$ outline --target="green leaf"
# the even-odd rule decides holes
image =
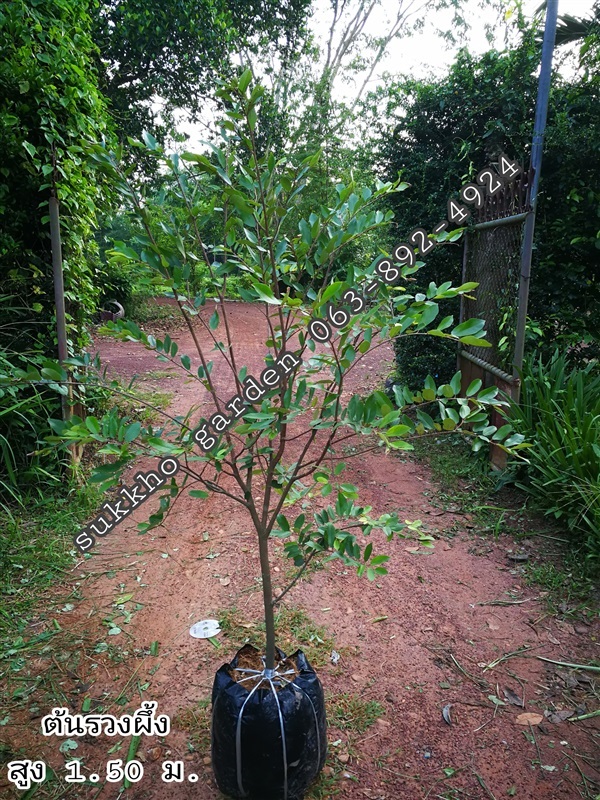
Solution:
[[[320,305],[322,305],[339,291],[344,284],[342,281],[337,281],[330,284],[324,292],[321,298]]]
[[[141,428],[141,422],[135,422],[129,425],[128,425],[125,431],[124,440],[126,442],[132,442],[140,434]]]
[[[142,131],[142,138],[147,147],[151,150],[158,150],[158,144],[155,138],[152,134],[147,131]]]
[[[452,378],[450,382],[450,386],[451,386],[453,390],[455,395],[460,395],[462,374],[459,370]]]
[[[41,369],[41,376],[53,381],[61,381],[65,377],[57,369],[45,367]]]
[[[240,92],[245,93],[252,79],[252,72],[250,68],[247,68],[242,74],[239,79],[239,88]]]
[[[483,330],[485,326],[485,320],[479,319],[470,319],[458,325],[451,331],[451,335],[460,338],[473,335]]]
[[[491,343],[490,343],[484,339],[481,339],[474,336],[466,336],[460,338],[460,342],[466,345],[478,347],[483,347],[487,348],[492,347]]]
[[[265,284],[252,282],[252,285],[261,300],[270,304],[274,304],[281,305],[281,300],[277,299],[274,294],[270,287]]]
[[[85,420],[85,424],[88,429],[91,433],[96,435],[100,434],[101,430],[99,422],[96,418],[92,416],[88,416]]]
[[[137,753],[141,740],[141,735],[134,735],[131,740],[127,753],[126,760],[126,764],[134,759]],[[126,789],[131,786],[131,781],[124,777],[123,786]]]
[[[482,381],[479,379],[474,379],[469,385],[466,391],[466,397],[470,397],[474,395],[481,389],[482,385]]]
[[[386,431],[386,435],[391,436],[402,436],[411,430],[410,426],[406,425],[395,425],[390,428]]]
[[[209,497],[209,492],[207,492],[203,490],[191,489],[193,490],[189,490],[189,495],[194,498],[203,499]]]
[[[215,310],[209,320],[209,326],[211,330],[215,330],[218,327],[219,323],[219,315],[216,309]]]
[[[493,386],[480,392],[477,396],[477,400],[482,403],[489,403],[497,397],[499,391],[497,387]]]

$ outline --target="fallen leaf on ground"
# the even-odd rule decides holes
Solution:
[[[449,725],[453,724],[452,723],[452,722],[450,714],[451,704],[448,704],[442,708],[442,714],[444,721]]]
[[[548,721],[555,724],[558,724],[568,719],[574,715],[574,710],[564,709],[566,710],[547,711],[546,713]]]
[[[508,703],[519,707],[523,707],[523,701],[510,687],[506,687],[503,691],[505,698]]]
[[[520,725],[537,725],[541,723],[544,719],[543,715],[534,713],[527,712],[519,715],[516,718],[516,723]]]

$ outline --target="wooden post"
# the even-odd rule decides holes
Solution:
[[[62,266],[62,251],[60,231],[59,205],[54,184],[49,201],[49,207],[53,276],[56,317],[56,325],[58,345],[58,356],[60,364],[63,368],[68,355],[63,271]],[[67,383],[68,395],[61,394],[61,404],[63,420],[68,421],[72,415],[73,391],[72,382],[68,378]],[[70,467],[72,475],[76,476],[76,468],[81,458],[81,447],[77,445],[69,445],[69,450],[71,463]]]

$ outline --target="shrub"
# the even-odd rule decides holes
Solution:
[[[559,355],[558,349],[546,363],[542,356],[525,363],[522,375],[521,405],[511,403],[508,415],[513,425],[533,446],[530,451],[529,464],[519,486],[529,493],[546,513],[564,521],[568,529],[575,538],[583,539],[590,557],[600,558],[600,370],[596,361],[592,361],[584,368],[571,368],[565,355]]]
[[[422,388],[428,375],[432,376],[437,383],[448,383],[456,370],[456,344],[448,340],[426,336],[400,336],[394,342],[394,346],[396,362],[396,371],[395,382],[408,386],[413,389]]]

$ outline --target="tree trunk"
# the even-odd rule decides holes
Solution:
[[[267,669],[272,670],[275,666],[275,630],[272,586],[268,547],[268,535],[258,531],[260,561],[263,590],[263,597],[265,617],[266,635],[265,665]]]

